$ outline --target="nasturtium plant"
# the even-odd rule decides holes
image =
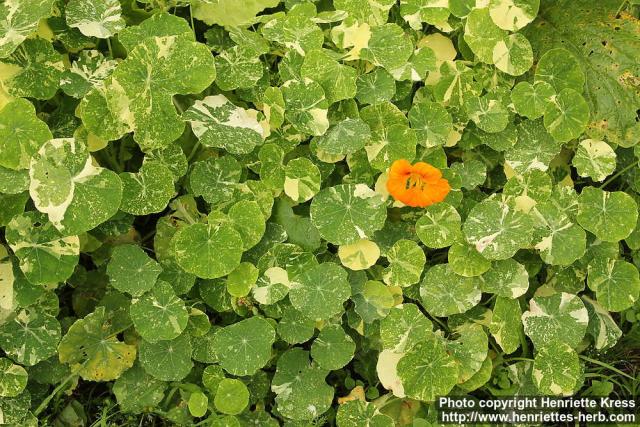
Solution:
[[[522,396],[626,397],[638,372],[634,358],[640,314],[640,124],[639,67],[640,1],[610,0],[0,0],[0,425],[115,425],[308,426],[422,426],[439,424],[437,400],[446,395],[476,399]]]

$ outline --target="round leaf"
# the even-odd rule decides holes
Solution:
[[[186,377],[193,367],[193,363],[191,359],[192,353],[192,346],[188,334],[183,334],[174,339],[170,340],[159,341],[152,343],[142,340],[139,349],[139,360],[141,365],[147,373],[158,380],[167,381],[179,381]]]
[[[152,290],[138,298],[134,298],[131,303],[130,312],[131,319],[143,339],[149,342],[154,342],[162,340],[171,340],[179,336],[187,326],[189,316],[183,300],[175,296],[173,289],[170,284],[159,280],[155,285]]]
[[[215,392],[214,404],[217,410],[224,414],[235,415],[240,414],[248,406],[249,400],[249,391],[243,382],[237,379],[224,378],[219,384],[216,393]]]
[[[460,276],[453,272],[448,264],[439,264],[432,267],[427,271],[423,280],[420,285],[420,296],[425,309],[434,316],[442,317],[465,312],[474,306],[480,301],[481,293],[479,286],[480,282],[477,278],[471,277],[471,278]]]
[[[336,264],[332,263],[322,263],[306,270],[292,280],[292,287],[288,294],[293,306],[310,319],[317,320],[327,319],[343,311],[343,304],[349,297],[351,293],[346,271]]]
[[[530,337],[536,347],[551,347],[561,343],[565,343],[574,348],[578,346],[585,334],[588,322],[588,313],[582,301],[577,296],[563,292],[547,296],[539,296],[532,298],[529,302],[529,310],[522,314],[522,319],[525,333]]]
[[[579,197],[578,202],[578,208],[577,221],[584,229],[592,233],[601,240],[608,242],[616,242],[624,239],[629,236],[635,227],[638,216],[638,208],[634,199],[622,191],[609,192],[593,187],[585,187]]]

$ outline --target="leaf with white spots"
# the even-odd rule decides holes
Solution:
[[[195,196],[202,196],[207,202],[215,205],[224,202],[228,202],[234,195],[239,188],[239,183],[242,172],[242,167],[238,161],[233,157],[229,155],[216,158],[210,158],[200,161],[194,163],[189,176],[190,185]]]
[[[170,284],[163,281],[158,281],[150,291],[139,297],[133,299],[130,308],[130,315],[137,332],[141,335],[143,339],[149,342],[154,342],[162,340],[171,340],[179,336],[186,328],[189,316],[185,306],[184,301],[176,296]]]
[[[0,112],[0,153],[0,167],[16,170],[28,169],[31,157],[38,151],[45,142],[51,139],[52,135],[47,125],[37,117],[35,107],[27,99],[17,99],[7,104]]]
[[[579,61],[570,51],[560,48],[547,50],[539,60],[537,66],[535,73],[535,82],[543,81],[549,84],[555,89],[556,93],[560,93],[563,89],[572,89],[581,94],[585,83],[585,75]]]
[[[527,292],[529,285],[529,276],[527,270],[523,265],[512,259],[494,261],[491,268],[481,276],[481,288],[483,292],[493,293],[499,296],[507,298],[518,298]]]
[[[321,178],[320,171],[316,165],[307,158],[297,158],[288,162],[285,168],[285,172],[284,193],[297,203],[303,203],[311,199],[320,190]]]
[[[241,376],[252,375],[258,370],[265,366],[271,357],[271,347],[275,340],[275,331],[271,323],[261,317],[254,316],[225,327],[217,331],[214,336],[212,345],[222,367],[232,375]]]
[[[115,382],[112,389],[121,410],[131,413],[143,413],[146,408],[153,407],[159,404],[165,396],[164,394],[168,384],[159,380],[150,375],[141,367],[139,363],[135,363],[133,367],[125,371]]]
[[[57,319],[41,309],[39,311],[34,308],[28,308],[18,311],[13,319],[0,326],[0,346],[11,359],[25,366],[31,366],[54,355],[61,336],[61,328]]]
[[[605,350],[614,346],[621,337],[623,333],[609,313],[605,308],[596,301],[589,298],[583,294],[582,299],[589,313],[589,322],[587,330],[587,334],[592,336],[594,347],[599,350]]]
[[[333,388],[326,383],[325,378],[330,372],[309,361],[309,353],[300,348],[292,348],[283,353],[278,360],[276,371],[271,384],[271,391],[276,394],[275,402],[278,413],[289,419],[298,420],[312,420],[324,413],[329,409],[333,400],[334,392]]]
[[[6,398],[9,397],[16,397],[24,390],[27,384],[28,375],[26,370],[22,366],[14,364],[8,358],[0,358],[0,397]]]
[[[638,270],[635,265],[626,261],[616,259],[598,258],[593,259],[589,264],[588,271],[587,283],[590,289],[596,293],[596,299],[601,306],[605,309],[612,312],[618,312],[624,310],[633,306],[640,296],[640,279]]]
[[[578,206],[577,221],[584,229],[592,233],[601,240],[608,242],[616,242],[627,238],[635,228],[638,216],[638,207],[636,201],[627,193],[620,191],[609,192],[595,187],[584,187],[578,199]]]
[[[241,46],[235,46],[225,50],[215,57],[216,81],[216,85],[222,90],[227,91],[250,88],[254,86],[263,76],[265,71],[259,57],[252,51]]]
[[[581,386],[582,378],[582,370],[578,355],[575,350],[560,339],[549,346],[539,348],[535,357],[532,372],[532,376],[535,385],[540,393],[547,395],[564,396],[570,396]]]
[[[224,95],[207,96],[203,101],[198,101],[181,116],[185,121],[189,122],[194,133],[204,146],[222,148],[233,154],[245,154],[250,152],[265,139],[265,132],[258,119],[258,111],[239,107],[230,102]]]
[[[284,83],[282,87],[282,91],[285,103],[285,118],[300,132],[316,136],[322,135],[329,129],[328,110],[329,103],[326,98],[323,88],[316,82],[310,79],[304,79],[302,80],[290,80]]]
[[[336,416],[336,425],[339,427],[359,427],[364,425],[372,427],[393,427],[395,424],[392,418],[385,414],[381,413],[375,404],[355,399],[344,403],[339,406]]]
[[[7,242],[20,262],[20,268],[30,282],[39,285],[62,282],[70,277],[78,263],[80,250],[80,242],[78,236],[64,236],[48,221],[45,215],[38,212],[29,212],[14,216],[5,231]]]
[[[429,248],[443,248],[449,246],[461,237],[461,220],[460,216],[454,207],[446,203],[439,203],[428,206],[424,211],[424,215],[416,221],[416,233],[422,242]]]
[[[0,58],[5,58],[11,54],[28,36],[36,31],[40,20],[51,16],[53,7],[55,0],[8,0],[0,4]]]
[[[431,315],[441,317],[465,312],[474,306],[479,302],[481,297],[480,282],[478,278],[474,277],[463,277],[453,272],[448,264],[439,264],[430,268],[426,273],[423,280],[420,285],[420,296],[424,307]]]
[[[473,97],[465,98],[464,103],[464,107],[470,119],[482,130],[489,133],[495,133],[503,131],[507,127],[509,120],[509,113],[506,107],[502,105],[501,101],[491,94],[488,94],[481,97]]]
[[[110,261],[107,266],[107,275],[109,276],[111,286],[122,292],[126,292],[134,296],[139,296],[152,288],[156,281],[162,270],[159,264],[145,253],[143,249],[135,245],[119,245],[114,248]]]
[[[335,10],[343,10],[347,12],[350,17],[360,22],[366,23],[372,26],[381,25],[387,22],[389,11],[396,2],[395,0],[381,0],[377,1],[367,0],[335,0],[334,3]]]
[[[411,126],[416,131],[417,140],[420,145],[427,147],[433,147],[445,145],[453,128],[453,122],[450,114],[441,104],[434,102],[430,102],[425,99],[421,100],[416,100],[409,111],[408,116]]]
[[[79,53],[78,59],[72,63],[70,68],[64,71],[62,75],[60,85],[62,90],[68,95],[79,99],[85,96],[91,89],[101,86],[105,80],[109,77],[118,64],[117,61],[105,58],[99,50],[84,50]]]
[[[340,245],[353,243],[359,240],[372,237],[375,231],[382,229],[387,215],[385,202],[381,196],[363,184],[344,184],[322,190],[312,199],[310,215],[311,222],[318,230],[321,236],[331,243]]]
[[[192,356],[192,345],[188,334],[184,333],[172,340],[165,340],[152,343],[142,340],[139,347],[139,361],[144,370],[150,375],[158,380],[167,381],[179,381],[186,377],[193,367]]]
[[[397,364],[397,373],[407,397],[426,402],[433,402],[439,396],[448,394],[457,382],[459,374],[459,368],[454,357],[448,353],[443,341],[435,336],[428,340],[417,344],[404,353]]]
[[[491,267],[491,261],[486,258],[479,253],[474,245],[470,245],[463,241],[455,241],[448,251],[447,257],[450,268],[453,272],[464,277],[472,277],[479,276],[488,271]]]
[[[241,234],[229,224],[207,224],[197,223],[179,229],[172,239],[177,263],[186,271],[202,278],[210,279],[224,276],[232,271],[240,264],[240,260],[243,250],[243,242]]]
[[[479,371],[488,353],[488,337],[481,325],[473,323],[466,323],[454,329],[453,333],[456,339],[446,341],[446,347],[448,351],[453,357],[458,368],[458,383],[462,383],[467,381]]]
[[[328,129],[326,134],[316,139],[318,149],[330,155],[346,155],[354,153],[366,146],[371,138],[371,131],[368,124],[359,118],[347,118]]]
[[[415,241],[403,239],[400,239],[394,243],[392,247],[387,251],[386,256],[389,262],[389,266],[385,270],[383,274],[383,279],[388,285],[406,287],[419,282],[425,264],[426,258],[423,250]]]
[[[433,326],[431,322],[420,310],[415,304],[406,303],[395,307],[390,310],[389,315],[380,321],[380,338],[384,349],[389,349],[398,354],[406,352],[408,349],[421,342],[426,341],[432,337]]]
[[[585,334],[589,319],[587,310],[580,298],[575,295],[562,292],[546,296],[539,296],[532,298],[529,302],[529,310],[523,313],[522,320],[525,332],[533,342],[537,349],[552,346],[560,342],[565,343],[574,348],[578,346]]]
[[[122,10],[119,0],[70,0],[65,9],[67,23],[70,27],[79,29],[85,36],[101,38],[108,38],[113,36],[125,27],[125,20],[121,17]]]
[[[577,170],[579,175],[583,177],[589,177],[596,181],[600,182],[615,171],[616,167],[616,153],[610,145],[603,141],[599,141],[591,139],[581,141],[572,160],[572,164]]]
[[[356,345],[354,341],[344,330],[340,325],[331,325],[323,328],[318,336],[313,342],[310,353],[314,361],[321,367],[328,370],[336,370],[340,369],[350,362],[354,355]]]
[[[324,36],[320,27],[313,22],[308,17],[301,14],[288,13],[287,15],[279,15],[267,22],[261,29],[263,35],[267,40],[278,43],[303,56],[315,49],[319,49],[323,46]]]
[[[490,64],[494,64],[494,51],[496,47],[500,42],[504,43],[507,32],[496,25],[491,18],[489,8],[475,8],[467,15],[464,34],[464,40],[469,46],[475,55],[483,62]]]
[[[505,163],[518,174],[522,174],[528,171],[535,170],[545,171],[549,168],[549,164],[554,157],[560,153],[560,146],[545,129],[541,120],[526,120],[521,122],[516,126],[517,130],[517,141],[515,145],[505,151]]]
[[[533,21],[537,15],[540,4],[540,0],[491,0],[489,4],[489,13],[494,23],[502,29],[510,31],[516,31],[524,27]]]
[[[586,130],[590,115],[590,111],[589,106],[580,93],[572,89],[564,89],[554,96],[547,105],[544,116],[544,126],[552,137],[559,142],[566,142],[579,137]]]
[[[493,62],[499,70],[513,76],[520,76],[529,70],[533,64],[533,53],[531,45],[526,37],[518,33],[507,36],[501,40],[494,46],[493,53]]]
[[[521,81],[511,90],[511,98],[514,107],[517,113],[530,119],[537,119],[543,115],[550,100],[555,94],[554,88],[548,83],[544,81],[537,81],[532,84],[526,81]]]
[[[377,66],[383,67],[391,73],[395,70],[404,66],[414,52],[414,48],[410,39],[404,32],[401,27],[393,23],[389,23],[371,28],[370,36],[366,45],[362,50],[360,55],[361,59],[368,61]]]
[[[60,342],[58,349],[60,362],[69,364],[73,370],[78,372],[82,378],[91,381],[110,381],[115,379],[132,366],[136,358],[136,347],[121,341],[116,336],[113,325],[106,312],[104,307],[98,307],[95,311],[84,318],[75,321]]]
[[[529,216],[511,208],[506,203],[495,200],[484,200],[472,208],[463,226],[463,232],[468,243],[475,246],[476,250],[488,259],[497,260],[510,258],[520,249],[528,246],[532,238],[533,222]]]
[[[391,288],[379,281],[371,280],[367,280],[362,286],[361,291],[354,294],[351,298],[355,305],[355,312],[361,317],[363,322],[372,324],[375,320],[384,319],[396,302]]]
[[[560,208],[555,200],[550,200],[536,205],[532,210],[532,214],[538,223],[534,240],[534,248],[540,251],[541,258],[547,263],[553,265],[569,265],[579,259],[584,255],[586,246],[586,234],[583,228],[573,222]]]
[[[59,230],[66,235],[79,234],[93,228],[109,219],[118,211],[122,197],[122,183],[118,176],[110,170],[94,165],[93,160],[84,145],[73,139],[53,139],[44,144],[32,158],[29,171],[30,181],[29,192],[37,209],[48,215],[49,221]]]
[[[337,264],[328,262],[311,267],[292,279],[292,286],[289,292],[289,297],[293,306],[305,316],[314,320],[328,319],[343,311],[343,303],[350,297],[351,293],[346,271]]]
[[[422,30],[422,22],[440,27],[447,26],[447,22],[450,14],[448,0],[400,0],[400,14],[407,23],[415,30]]]
[[[289,280],[289,276],[286,270],[280,267],[270,267],[259,277],[251,291],[253,297],[258,303],[266,305],[274,304],[286,297],[289,291],[291,284]]]
[[[357,72],[355,68],[341,64],[337,61],[324,50],[316,49],[307,53],[300,71],[302,77],[312,79],[321,85],[326,95],[329,105],[341,100],[354,98],[356,91],[356,80]]]
[[[498,296],[494,306],[490,325],[489,329],[496,342],[506,354],[510,354],[514,352],[519,348],[521,341],[521,336],[523,328],[521,319],[522,313],[519,301],[510,297],[506,297]]]
[[[121,210],[135,215],[147,215],[164,211],[175,192],[173,180],[173,175],[168,167],[162,163],[157,161],[151,161],[145,162],[137,173],[124,172],[119,175],[123,185],[123,189]]]

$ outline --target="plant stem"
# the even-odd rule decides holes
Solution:
[[[112,59],[114,58],[112,46],[110,39],[111,38],[108,38],[106,39],[109,52],[110,56]]]
[[[608,364],[588,357],[583,355],[578,356],[583,360],[588,362],[605,368],[634,381],[637,381],[637,378],[635,378],[616,368]]]
[[[195,27],[194,23],[192,2],[189,5],[189,10],[191,26],[194,35],[194,39],[196,36]]]
[[[634,167],[636,167],[639,165],[640,161],[635,161],[618,172],[611,177],[598,187],[602,189],[620,176],[626,172]]]
[[[78,376],[77,373],[72,373],[64,379],[53,391],[50,395],[45,398],[38,407],[33,413],[36,417],[41,413],[47,408],[50,401],[74,378]]]
[[[193,158],[194,158],[200,147],[200,141],[198,140],[194,145],[187,159],[187,162],[190,163]]]

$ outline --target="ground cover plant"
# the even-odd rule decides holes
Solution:
[[[638,222],[640,138],[640,27],[636,0],[103,0],[5,0],[0,9],[0,423],[13,426],[56,425],[364,426],[439,425],[433,401],[440,395],[487,397],[521,395],[637,397],[640,354],[640,229]]]

